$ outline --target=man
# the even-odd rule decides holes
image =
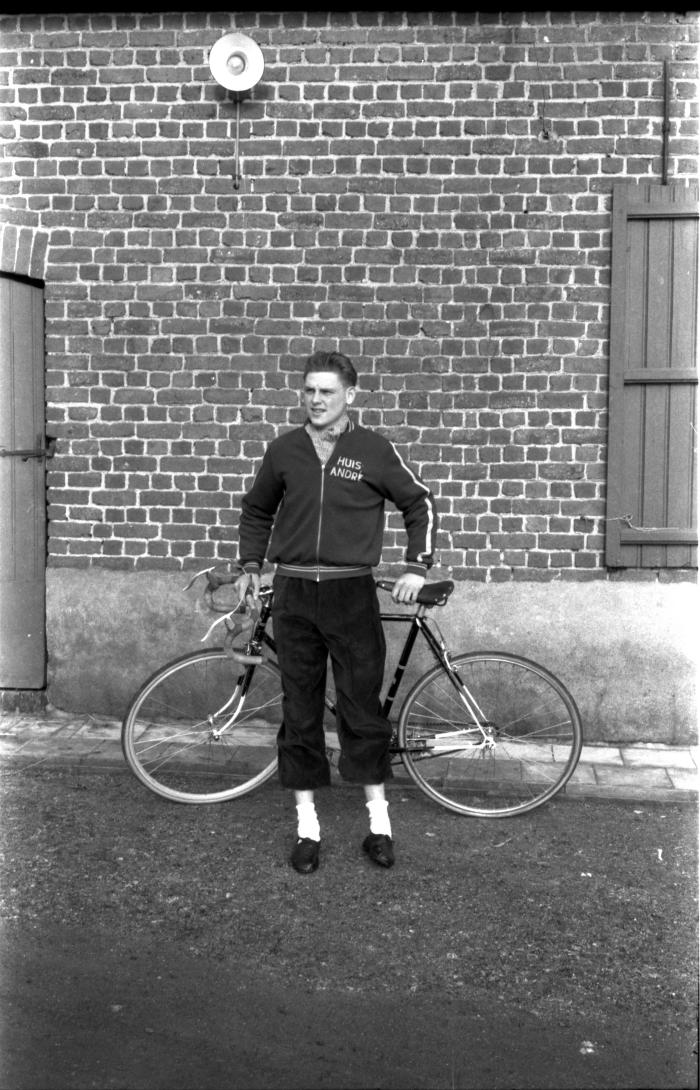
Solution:
[[[282,435],[269,444],[251,490],[243,497],[239,533],[239,561],[243,572],[235,582],[238,595],[259,591],[261,565],[266,555],[275,565],[273,623],[283,687],[283,720],[278,737],[280,784],[294,791],[297,813],[297,840],[290,862],[299,873],[315,872],[319,861],[320,828],[313,791],[331,782],[323,729],[327,660],[330,653],[337,696],[337,727],[341,751],[338,773],[345,779],[363,786],[371,826],[362,846],[372,861],[385,868],[394,864],[394,844],[383,782],[390,776],[389,743],[392,729],[379,708],[385,658],[385,643],[372,569],[381,559],[385,500],[391,500],[402,513],[408,539],[405,570],[395,582],[391,596],[398,603],[414,603],[432,563],[436,528],[435,505],[431,492],[405,464],[391,442],[354,422],[347,413],[356,396],[357,375],[351,361],[340,352],[317,351],[305,362],[303,395],[307,416],[306,424]]]

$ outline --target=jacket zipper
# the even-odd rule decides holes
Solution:
[[[320,500],[316,549],[317,567],[316,582],[320,582],[320,547],[323,509],[325,485],[325,465],[321,465],[321,479]]]

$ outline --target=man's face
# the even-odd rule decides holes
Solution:
[[[355,387],[345,387],[340,377],[335,371],[320,371],[318,372],[309,372],[304,381],[304,402],[308,418],[312,426],[321,429],[335,424],[353,401],[355,396]]]

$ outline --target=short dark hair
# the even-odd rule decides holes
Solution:
[[[308,357],[304,370],[304,378],[311,372],[326,371],[333,371],[338,374],[344,386],[353,387],[357,385],[357,373],[350,359],[341,352],[318,350]]]

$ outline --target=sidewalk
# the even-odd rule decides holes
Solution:
[[[568,796],[661,802],[696,802],[699,788],[700,746],[682,747],[652,744],[628,745],[600,745],[584,745],[579,765],[565,791]],[[117,720],[87,715],[74,715],[53,710],[43,714],[0,712],[0,768],[34,768],[60,765],[86,769],[108,768],[118,766],[126,769],[120,746],[120,724]]]

